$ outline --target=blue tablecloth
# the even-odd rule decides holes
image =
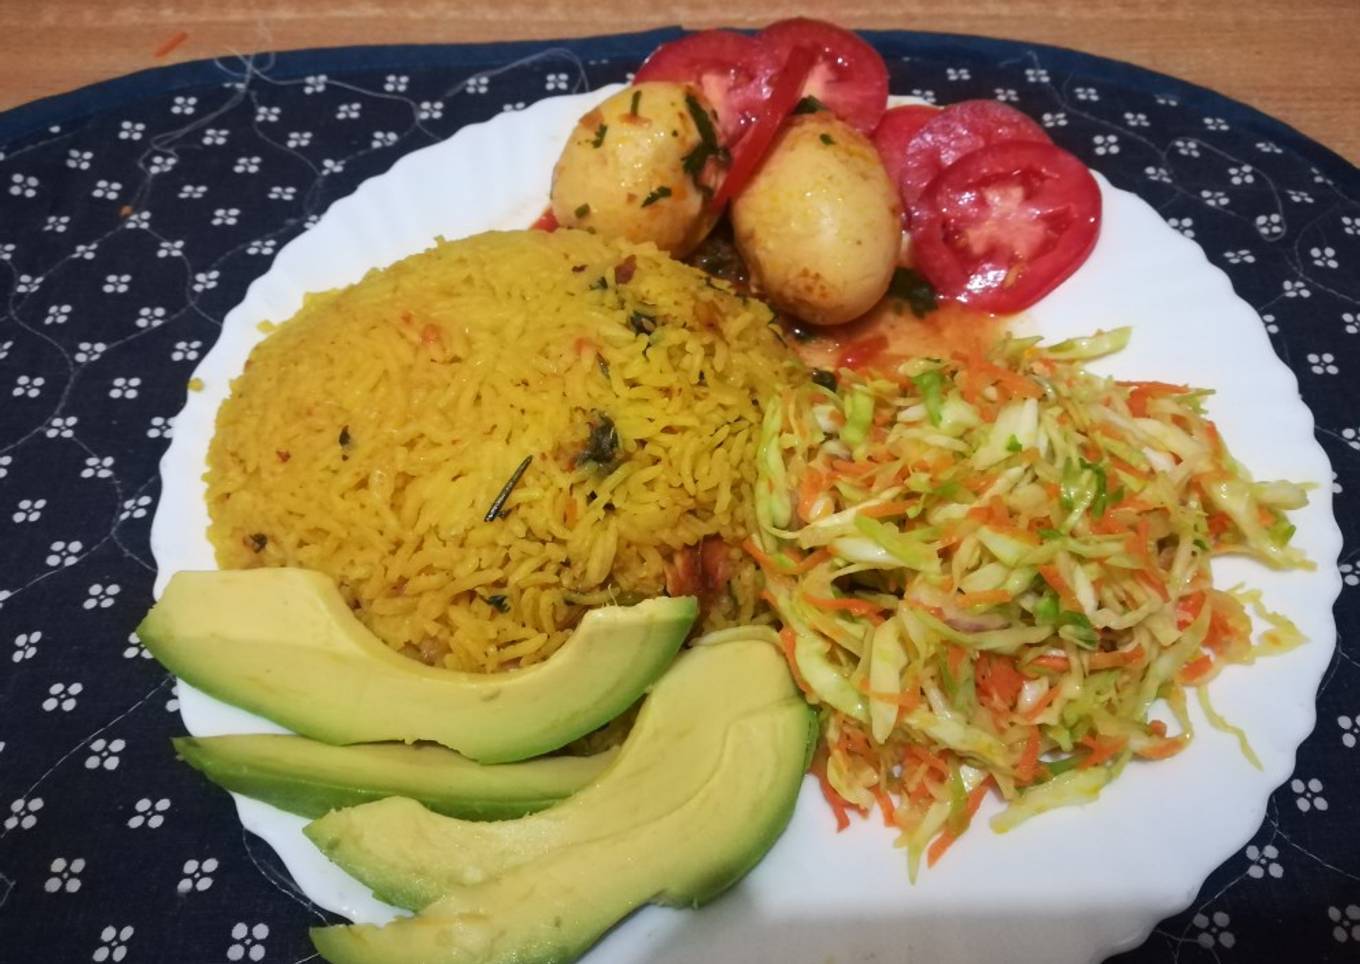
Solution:
[[[182,731],[171,681],[131,633],[152,598],[148,528],[158,490],[157,462],[171,435],[189,373],[217,336],[221,320],[282,245],[308,229],[327,206],[407,152],[537,98],[622,80],[667,32],[546,44],[365,48],[221,59],[138,74],[0,114],[0,716],[0,960],[120,962],[303,961],[312,955],[304,927],[328,918],[296,890],[267,847],[241,830],[228,797],[172,758],[168,738]],[[1360,653],[1350,635],[1360,620],[1354,501],[1360,494],[1360,171],[1274,120],[1211,92],[1122,64],[1059,50],[960,37],[890,32],[873,36],[892,68],[892,90],[946,102],[976,96],[1010,102],[1042,121],[1054,140],[1156,207],[1173,227],[1199,242],[1263,318],[1279,356],[1294,369],[1336,470],[1337,513],[1346,536],[1338,650],[1319,693],[1317,730],[1301,749],[1294,777],[1274,794],[1259,834],[1208,878],[1193,904],[1120,961],[1360,960]]]

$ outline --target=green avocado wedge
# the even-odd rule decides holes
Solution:
[[[172,740],[179,757],[220,787],[270,804],[291,813],[316,818],[334,810],[392,797],[409,797],[436,813],[473,820],[508,820],[554,805],[595,779],[617,755],[617,749],[587,757],[558,756],[500,765],[483,765],[437,745],[367,744],[337,747],[293,735],[255,734],[208,737],[183,737]]]
[[[563,849],[586,844],[657,820],[698,793],[717,771],[730,727],[750,714],[797,695],[785,662],[767,642],[740,640],[685,651],[650,692],[615,762],[588,785],[564,802],[523,819],[473,824],[432,813],[414,800],[397,797],[327,814],[303,829],[323,853],[389,903],[416,911],[463,885],[489,880]]]
[[[303,569],[264,568],[251,570],[176,573],[137,631],[149,651],[171,672],[214,697],[267,718],[299,734],[330,744],[433,741],[482,763],[514,762],[550,752],[610,721],[636,700],[670,665],[698,612],[695,599],[660,597],[629,607],[607,607],[588,612],[567,642],[543,663],[508,672],[480,675],[430,667],[394,652],[357,620],[328,576]]]
[[[698,793],[654,821],[554,851],[484,883],[457,888],[415,915],[383,926],[356,925],[313,928],[310,934],[320,955],[332,964],[555,964],[577,959],[620,919],[646,903],[692,908],[713,899],[745,875],[767,853],[790,819],[816,733],[816,715],[799,697],[790,698],[740,719],[729,727],[717,768]]]

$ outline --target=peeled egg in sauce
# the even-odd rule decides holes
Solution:
[[[700,90],[689,84],[650,82],[627,87],[584,115],[573,130],[554,169],[551,196],[552,211],[560,226],[592,230],[604,236],[652,243],[678,257],[692,250],[711,229],[714,217],[694,177],[685,170],[685,160],[703,144],[704,137],[694,116],[694,108],[708,115],[711,130],[717,130],[716,114]]]
[[[863,315],[886,294],[899,257],[902,240],[900,201],[870,140],[826,111],[790,118],[759,171],[731,205],[731,216],[737,245],[761,294],[778,308],[814,325],[838,325]]]

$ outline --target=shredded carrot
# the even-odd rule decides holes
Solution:
[[[1087,669],[1092,672],[1119,667],[1135,667],[1142,664],[1145,658],[1145,651],[1140,647],[1136,646],[1129,650],[1106,652],[1093,652],[1087,658]]]
[[[1157,595],[1166,603],[1170,600],[1169,593],[1162,579],[1154,571],[1144,570],[1136,570],[1132,574],[1137,581]]]
[[[1064,607],[1074,611],[1081,611],[1082,608],[1071,587],[1063,577],[1055,564],[1046,564],[1038,567],[1040,574],[1044,580],[1058,595]]]
[[[895,703],[904,710],[909,712],[920,704],[922,698],[919,689],[914,688],[898,693],[885,692],[872,690],[866,678],[861,677],[855,684],[857,689],[863,694],[872,700],[888,703]]]
[[[1063,673],[1067,672],[1071,665],[1069,660],[1065,655],[1051,654],[1046,654],[1030,661],[1028,665]]]
[[[1184,665],[1177,675],[1178,681],[1192,685],[1203,680],[1214,668],[1214,662],[1211,656],[1205,653]]]
[[[958,837],[947,829],[932,843],[927,852],[927,867],[933,867]],[[969,793],[965,810],[968,822],[972,820],[986,796],[991,784],[991,778],[988,777]]]
[[[798,575],[804,574],[832,556],[831,550],[827,547],[821,547],[804,558],[794,566],[783,571],[789,574]]]
[[[1153,398],[1167,395],[1188,393],[1190,389],[1186,386],[1174,385],[1166,383],[1153,381],[1118,382],[1119,386],[1132,389],[1128,399],[1128,405],[1131,413],[1140,418],[1147,416],[1147,404]]]
[[[1186,742],[1185,737],[1177,737],[1163,740],[1158,743],[1136,751],[1136,755],[1143,759],[1154,760],[1162,760],[1175,755],[1185,748]]]
[[[1176,611],[1177,619],[1177,628],[1183,630],[1195,621],[1199,616],[1206,599],[1206,595],[1202,590],[1182,597],[1177,601]]]
[[[813,506],[817,499],[825,492],[826,481],[819,469],[808,467],[799,483],[797,509],[798,515],[806,522],[813,521],[811,515]]]
[[[187,31],[181,30],[173,34],[154,50],[153,57],[158,59],[166,56],[188,39],[189,35]]]
[[[1013,706],[1023,686],[1025,678],[1020,674],[1011,658],[982,652],[978,659],[975,670],[975,684],[978,692],[994,704],[1008,710]]]
[[[1058,694],[1059,690],[1059,686],[1050,686],[1046,693],[1027,711],[1023,715],[1026,720],[1031,722],[1038,718],[1049,706],[1054,700]]]
[[[955,604],[962,608],[970,608],[979,606],[1001,604],[1010,602],[1013,597],[1010,592],[1004,589],[993,589],[960,594],[954,600]]]
[[[947,648],[947,661],[951,677],[956,680],[960,679],[961,673],[968,656],[968,652],[964,647],[950,644]]]
[[[830,611],[844,611],[860,615],[876,615],[882,612],[886,607],[880,604],[866,600],[855,598],[827,598],[804,595],[803,599],[810,604],[822,609]]]
[[[1101,738],[1094,734],[1087,734],[1080,742],[1092,751],[1078,764],[1079,768],[1087,768],[1102,764],[1122,751],[1127,743],[1127,739],[1123,737],[1115,737]]]
[[[877,785],[871,790],[879,805],[883,818],[885,826],[892,827],[896,825],[894,814],[895,807],[891,798],[881,785]]]
[[[839,475],[855,478],[869,474],[879,468],[877,464],[870,462],[858,462],[841,459],[831,459],[830,464],[831,468]]]
[[[790,672],[797,685],[802,692],[810,697],[815,695],[804,679],[798,666],[795,652],[796,638],[792,629],[786,628],[779,633],[782,651],[790,668]]]
[[[1125,539],[1125,547],[1129,554],[1143,562],[1144,568],[1155,569],[1155,563],[1151,554],[1149,524],[1147,518],[1140,518],[1134,531],[1128,533]]]
[[[1017,763],[1015,771],[1017,780],[1021,785],[1033,782],[1037,775],[1040,744],[1040,735],[1038,726],[1032,726],[1029,730],[1023,750]]]
[[[818,767],[814,767],[813,771],[819,783],[823,795],[833,812],[836,822],[836,829],[838,833],[849,827],[848,804],[835,790],[831,785],[825,773],[825,763]]]
[[[907,761],[914,760],[931,769],[937,770],[943,777],[948,777],[950,772],[948,764],[940,757],[924,747],[914,744],[908,744],[905,751]]]
[[[1160,737],[1165,737],[1167,730],[1166,724],[1163,721],[1155,720],[1147,724],[1148,731],[1154,735]]]
[[[741,544],[742,548],[753,558],[762,569],[769,571],[780,571],[774,559],[758,547],[752,537],[748,536]]]

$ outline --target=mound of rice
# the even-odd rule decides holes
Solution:
[[[609,242],[583,232],[488,233],[438,246],[371,274],[355,286],[309,298],[302,310],[258,345],[219,411],[208,462],[209,535],[222,568],[294,565],[331,574],[361,619],[390,646],[436,665],[490,672],[541,660],[559,646],[589,606],[635,600],[686,585],[685,566],[701,555],[731,576],[705,608],[707,629],[751,620],[757,613],[758,575],[736,545],[752,530],[755,452],[763,402],[800,370],[774,330],[769,310],[650,247]],[[485,517],[519,465],[533,457],[495,519]]]

